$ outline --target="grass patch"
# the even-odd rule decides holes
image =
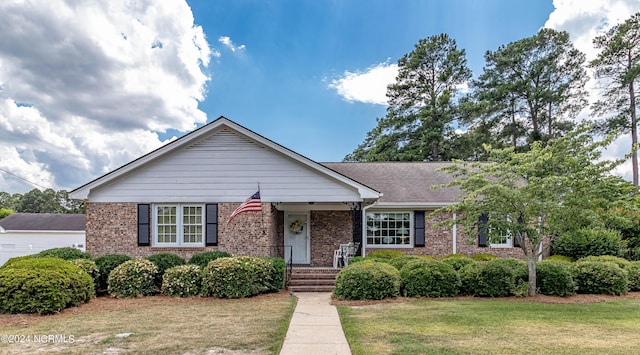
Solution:
[[[375,354],[468,354],[475,353],[561,354],[624,354],[635,353],[640,346],[640,299],[626,299],[613,302],[586,304],[550,304],[485,300],[463,301],[418,301],[403,303],[390,303],[365,306],[337,306],[347,339],[354,355]]]
[[[31,339],[28,343],[0,343],[0,353],[27,354],[43,351],[71,354],[108,353],[146,354],[151,353],[205,353],[210,350],[233,354],[234,352],[256,354],[277,354],[281,347],[297,300],[285,294],[271,294],[252,298],[231,300],[219,300],[208,298],[170,298],[159,296],[133,299],[103,300],[98,299],[91,302],[117,303],[121,306],[104,310],[98,309],[83,313],[82,307],[54,316],[28,317],[24,325],[19,324],[0,327],[0,334],[23,336],[22,340]],[[34,342],[34,335],[49,335],[67,335],[66,341]],[[3,315],[4,320],[13,316]]]

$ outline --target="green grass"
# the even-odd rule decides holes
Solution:
[[[25,354],[48,352],[71,354],[92,354],[115,353],[138,354],[178,354],[225,353],[278,354],[296,305],[296,298],[279,294],[252,298],[229,300],[219,300],[208,298],[196,299],[171,299],[161,296],[132,299],[108,300],[119,305],[108,310],[84,311],[79,307],[76,315],[73,308],[58,316],[28,316],[26,324],[0,327],[0,335],[22,335],[24,340],[30,339],[30,343],[0,343],[0,353]],[[34,335],[45,335],[50,334],[72,336],[73,341],[44,343],[34,341]],[[11,319],[12,315],[2,315],[3,319]],[[132,333],[127,337],[118,337],[123,333]]]
[[[485,300],[463,301],[418,301],[403,303],[390,303],[367,306],[339,306],[338,310],[347,339],[354,355],[375,354],[506,354],[510,353],[527,354],[624,354],[637,353],[640,346],[640,299],[628,299],[613,302],[589,304],[550,304]]]

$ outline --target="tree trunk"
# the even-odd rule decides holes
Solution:
[[[536,267],[537,259],[537,253],[530,253],[527,257],[528,270],[529,274],[528,279],[528,294],[531,298],[536,295],[537,283]]]

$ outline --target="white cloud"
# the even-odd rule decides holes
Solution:
[[[568,32],[575,47],[585,53],[589,62],[596,57],[598,50],[593,47],[592,40],[597,36],[603,34],[613,26],[624,21],[640,10],[640,0],[607,0],[595,1],[573,0],[553,0],[555,9],[550,15],[545,27]],[[623,158],[631,149],[630,138],[623,136],[613,142],[603,154],[603,158],[610,159],[616,159]],[[632,168],[631,162],[627,161],[614,172],[630,181]],[[587,85],[592,103],[598,99],[600,93],[596,86],[596,81],[592,78]],[[590,115],[587,109],[586,116]]]
[[[387,98],[386,96],[387,86],[395,82],[398,71],[398,65],[385,62],[370,67],[362,72],[359,71],[355,72],[345,71],[341,78],[332,80],[328,87],[336,90],[338,94],[348,101],[353,102],[359,102],[376,104],[381,105],[387,105]]]
[[[230,38],[231,37],[225,36],[221,36],[218,40],[220,43],[224,45],[228,48],[233,52],[235,53],[236,51],[240,52],[246,49],[245,45],[244,44],[242,45],[236,46]]]
[[[218,52],[212,52],[201,27],[194,25],[191,10],[184,0],[155,1],[151,0],[132,1],[124,0],[81,2],[70,0],[51,0],[44,2],[10,1],[1,3],[0,40],[0,143],[0,167],[35,183],[54,188],[74,188],[161,145],[157,133],[170,129],[186,131],[206,122],[206,114],[197,107],[204,98],[206,84],[210,79],[205,70],[212,56],[219,56]],[[10,179],[4,173],[0,178],[0,191],[11,191]]]

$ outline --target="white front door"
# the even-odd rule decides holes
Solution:
[[[297,264],[310,264],[310,247],[309,218],[308,213],[285,213],[284,234],[285,254],[285,259],[288,263],[292,258],[292,263]]]

